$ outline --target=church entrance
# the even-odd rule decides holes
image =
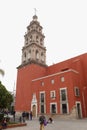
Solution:
[[[35,118],[36,116],[36,105],[33,105],[32,108],[32,113]]]
[[[37,117],[37,102],[36,95],[35,92],[32,96],[31,106],[31,110],[33,115],[33,117]]]

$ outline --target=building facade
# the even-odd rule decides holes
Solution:
[[[16,92],[16,96],[15,109],[17,112],[28,111],[32,111],[33,115],[35,117],[42,113],[46,114],[47,115],[64,115],[76,118],[82,118],[87,117],[87,99],[86,101],[87,93],[87,53],[80,55],[56,64],[49,66],[46,63],[46,48],[44,45],[44,39],[45,37],[42,31],[42,27],[38,21],[38,16],[34,15],[32,20],[27,28],[27,31],[24,36],[25,42],[24,40],[24,45],[22,49],[22,59],[21,63],[22,64],[17,67],[17,75]]]

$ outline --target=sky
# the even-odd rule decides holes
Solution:
[[[27,27],[32,20],[33,15],[35,15],[35,10],[34,10],[36,7],[36,15],[38,16],[38,20],[43,28],[43,32],[45,36],[44,43],[47,50],[46,53],[46,61],[47,65],[50,65],[64,61],[71,58],[82,54],[87,53],[87,0],[0,0],[0,69],[2,69],[5,71],[5,75],[3,76],[0,75],[0,79],[2,83],[7,89],[8,91],[12,91],[17,88],[16,87],[17,73],[17,68],[21,63],[22,52],[22,48],[24,45],[24,35],[27,30]]]

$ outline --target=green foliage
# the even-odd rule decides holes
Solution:
[[[1,122],[4,116],[4,114],[2,113],[0,113],[0,122]]]
[[[13,100],[13,96],[9,93],[11,92],[8,92],[4,85],[2,85],[1,81],[0,84],[0,108],[1,110],[5,108],[9,108],[9,107],[11,104]]]
[[[4,70],[0,69],[0,73],[3,77],[5,73]]]

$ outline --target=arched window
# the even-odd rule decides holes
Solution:
[[[26,46],[28,43],[28,37],[26,37],[25,42]]]
[[[25,63],[26,59],[26,52],[24,52],[23,56],[23,60]]]
[[[24,58],[26,58],[26,51],[24,54]]]
[[[41,60],[44,61],[44,55],[42,51],[41,56]]]
[[[39,57],[39,53],[37,49],[36,54],[36,58],[38,61]]]
[[[32,40],[32,34],[30,37],[30,43]]]
[[[32,58],[31,57],[31,50],[29,50],[28,55],[28,59]]]
[[[38,36],[36,36],[36,40],[38,43]]]
[[[43,39],[41,38],[40,40],[40,44],[43,45]]]

